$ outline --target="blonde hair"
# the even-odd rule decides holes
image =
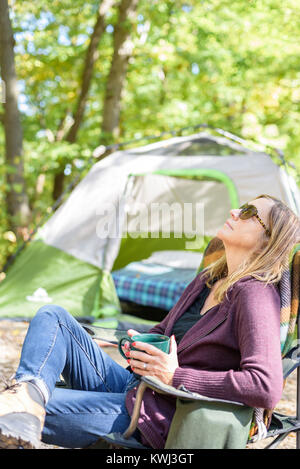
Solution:
[[[242,263],[237,270],[230,275],[228,275],[227,263],[225,254],[205,270],[208,276],[206,283],[210,288],[214,280],[225,279],[216,289],[214,296],[217,301],[222,302],[229,287],[242,278],[249,275],[257,279],[266,283],[277,283],[280,281],[283,271],[288,268],[291,250],[300,238],[300,221],[293,211],[277,198],[264,194],[255,198],[263,198],[270,199],[274,202],[269,213],[268,228],[270,232],[269,237],[263,229],[261,241],[257,249],[253,252],[251,256]]]

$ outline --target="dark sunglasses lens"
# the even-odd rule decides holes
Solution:
[[[242,219],[247,219],[252,217],[253,216],[257,213],[256,208],[257,207],[251,206],[243,206],[242,205],[241,210],[239,217]]]

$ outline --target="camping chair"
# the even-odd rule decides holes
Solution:
[[[258,435],[250,435],[247,431],[245,441],[228,442],[228,436],[223,424],[221,441],[218,434],[218,424],[229,418],[228,425],[229,430],[232,423],[230,419],[237,409],[241,423],[241,430],[245,429],[254,412],[247,406],[240,403],[225,401],[221,399],[213,399],[191,392],[183,386],[178,389],[167,385],[152,377],[142,377],[137,393],[135,405],[130,425],[124,434],[114,433],[103,436],[98,440],[101,448],[104,442],[112,447],[123,448],[149,449],[136,440],[132,436],[135,430],[144,391],[148,387],[157,392],[173,396],[177,398],[177,408],[171,424],[169,434],[165,448],[169,449],[184,448],[190,449],[190,445],[183,446],[182,442],[187,440],[182,435],[187,427],[183,425],[186,416],[179,415],[180,404],[187,403],[194,404],[197,409],[197,403],[205,406],[213,404],[219,411],[217,412],[218,422],[214,422],[215,430],[212,440],[216,437],[223,447],[238,448],[245,448],[247,444],[256,441]],[[298,298],[299,292],[300,266],[300,250],[293,253],[291,274],[288,278],[291,288],[293,301],[294,317],[289,317],[290,335],[289,339],[292,344],[284,355],[282,361],[284,382],[297,368],[297,381],[296,416],[292,417],[273,411],[270,425],[267,432],[259,435],[259,439],[273,437],[273,441],[263,449],[274,449],[292,432],[296,432],[296,448],[300,449],[300,346],[291,340],[295,337],[295,323],[297,318],[297,337],[300,337],[299,304]],[[213,239],[206,248],[201,268],[204,268],[222,254],[222,248],[217,240]],[[109,341],[119,337],[120,333],[89,326],[89,332],[96,337],[105,336]],[[219,447],[212,443],[211,448]],[[197,434],[200,425],[197,425],[197,430]],[[194,418],[191,422],[196,423]],[[97,444],[92,447],[97,448]],[[192,448],[197,449],[197,445]]]
[[[283,377],[285,381],[297,368],[297,391],[296,416],[294,417],[276,412],[273,412],[270,426],[267,433],[263,438],[268,438],[273,437],[273,441],[264,448],[267,449],[275,449],[291,432],[297,432],[296,441],[296,448],[300,448],[300,414],[300,346],[296,345],[282,360],[283,370]],[[234,406],[244,406],[239,403],[230,402],[219,399],[211,399],[191,392],[184,388],[178,389],[168,386],[156,379],[151,377],[142,377],[137,400],[141,400],[144,390],[148,387],[159,393],[175,396],[180,401],[194,402],[198,400],[223,404],[228,405],[228,410],[234,412]],[[110,445],[123,448],[147,449],[131,436],[135,429],[135,422],[132,417],[131,426],[124,435],[115,433],[104,436],[99,439],[99,446],[105,442]],[[168,441],[169,448],[175,447],[172,444],[172,440]],[[253,443],[256,438],[249,438],[248,443]],[[140,410],[136,407],[136,416]],[[300,332],[299,321],[298,322],[298,333]],[[172,423],[169,431],[172,432]],[[247,406],[245,406],[245,412],[247,412]]]

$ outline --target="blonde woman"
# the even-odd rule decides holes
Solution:
[[[171,349],[169,355],[150,345],[136,341],[135,346],[139,351],[127,350],[129,367],[125,369],[118,365],[95,344],[73,317],[62,308],[52,305],[41,308],[31,323],[24,344],[20,364],[16,374],[17,385],[4,392],[0,398],[0,447],[13,446],[31,447],[36,445],[41,432],[44,442],[67,447],[83,447],[92,444],[103,434],[125,431],[130,421],[140,376],[151,375],[176,388],[182,384],[189,390],[208,396],[241,402],[252,407],[273,408],[280,399],[283,387],[280,342],[280,299],[277,285],[288,262],[291,249],[299,238],[299,220],[293,212],[279,200],[263,195],[232,211],[217,235],[225,246],[225,256],[202,272],[190,283],[177,303],[162,322],[149,331],[171,336]],[[153,448],[163,448],[175,409],[176,401],[147,389],[144,394],[136,437],[144,444]],[[55,383],[61,373],[71,389],[56,389]],[[130,330],[128,335],[133,335],[136,331]]]

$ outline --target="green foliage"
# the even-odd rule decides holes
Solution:
[[[124,141],[143,136],[157,134],[161,131],[205,123],[226,129],[243,137],[281,148],[300,173],[300,135],[298,131],[300,116],[300,6],[298,0],[202,0],[150,0],[139,0],[137,21],[133,24],[132,38],[134,46],[121,103],[120,140]],[[84,118],[75,144],[67,144],[61,136],[67,133],[80,91],[83,64],[99,2],[95,0],[88,2],[81,0],[25,0],[11,4],[16,43],[15,49],[17,72],[21,90],[20,105],[24,135],[24,155],[27,189],[33,214],[32,227],[52,205],[53,178],[60,167],[65,167],[67,183],[82,170],[81,166],[102,141],[101,128],[103,99],[113,51],[113,28],[118,21],[117,3],[106,16],[107,29],[99,44],[99,57],[96,63]],[[0,265],[13,244],[3,237],[7,227],[5,210],[1,210]],[[4,177],[10,169],[2,164],[0,174],[0,198],[4,208],[3,190],[5,186]],[[3,136],[0,129],[0,145],[4,145]]]

